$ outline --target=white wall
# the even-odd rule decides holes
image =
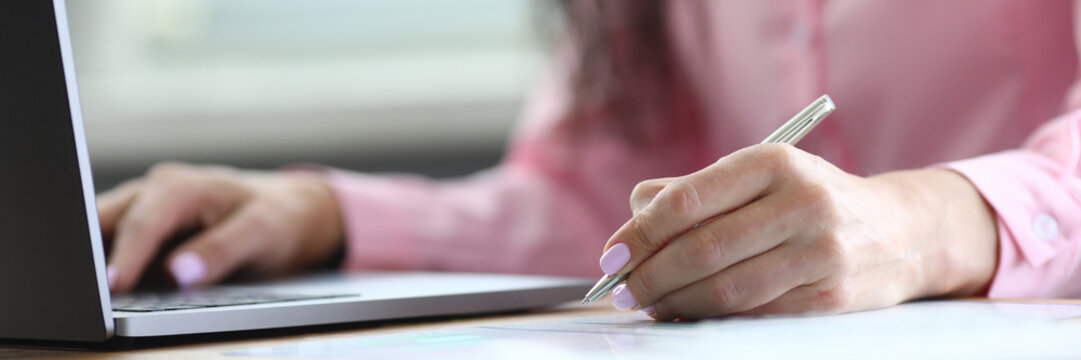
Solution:
[[[97,168],[140,166],[162,160],[236,162],[350,156],[364,158],[476,151],[499,151],[531,83],[544,66],[533,21],[534,3],[522,0],[68,0],[76,59],[92,158]]]

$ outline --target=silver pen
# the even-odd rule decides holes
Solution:
[[[793,146],[808,133],[836,108],[829,95],[822,95],[808,106],[798,113],[765,139],[762,143],[785,143]],[[599,299],[609,292],[617,285],[626,279],[629,273],[623,273],[612,275],[606,275],[600,279],[586,295],[581,304],[591,303]]]

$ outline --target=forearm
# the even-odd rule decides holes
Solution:
[[[529,169],[511,166],[502,166],[484,173],[452,181],[433,181],[417,177],[389,176],[338,173],[336,183],[346,225],[348,256],[344,265],[349,270],[380,269],[440,270],[482,272],[540,273],[558,275],[583,275],[596,273],[595,253],[626,211],[623,199],[607,199],[588,201],[579,188],[566,186]]]

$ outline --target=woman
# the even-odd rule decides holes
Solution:
[[[1077,270],[1081,200],[1077,168],[1081,154],[1081,99],[1071,95],[1077,72],[1074,9],[1069,1],[805,1],[566,1],[569,27],[552,76],[538,90],[501,165],[461,181],[437,182],[406,176],[371,176],[340,171],[261,173],[183,165],[163,165],[99,198],[103,232],[114,238],[110,264],[110,280],[115,291],[130,290],[166,236],[191,225],[206,228],[170,254],[168,268],[181,287],[209,284],[239,270],[268,276],[293,271],[325,262],[344,248],[344,269],[411,269],[519,272],[588,276],[596,273],[596,255],[604,273],[634,272],[612,296],[616,308],[642,310],[659,319],[793,312],[840,312],[883,307],[912,299],[939,296],[1045,297],[1081,295]],[[796,147],[754,144],[823,92],[832,95],[839,109]],[[629,193],[631,212],[623,211]]]

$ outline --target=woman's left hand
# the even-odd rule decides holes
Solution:
[[[611,237],[601,260],[601,269],[610,274],[631,272],[626,282],[613,292],[613,304],[620,309],[641,309],[657,319],[698,318],[737,314],[842,312],[885,307],[911,299],[930,296],[976,294],[985,290],[995,268],[997,236],[993,213],[969,181],[951,170],[935,169],[890,173],[868,178],[848,174],[820,158],[784,144],[763,144],[740,150],[695,173],[681,177],[650,180],[638,184],[630,200],[634,216]]]

